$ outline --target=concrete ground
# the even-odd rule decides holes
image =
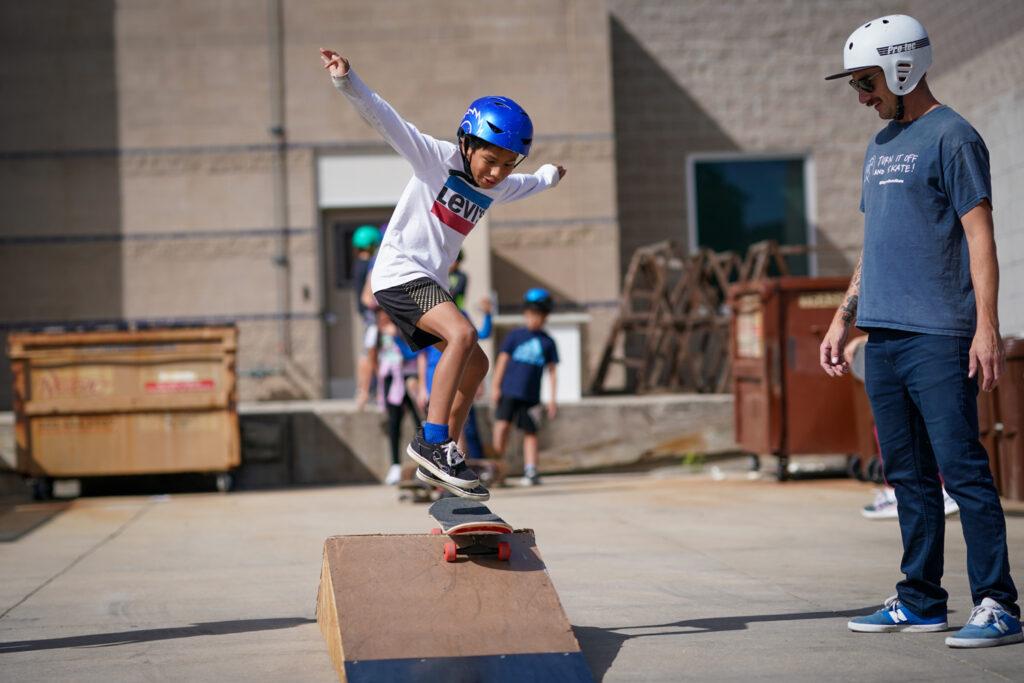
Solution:
[[[1024,680],[1024,644],[981,651],[954,651],[943,645],[944,634],[852,634],[844,627],[849,616],[872,611],[891,592],[898,575],[900,548],[897,523],[864,521],[858,508],[871,500],[870,486],[846,480],[750,481],[737,464],[699,473],[674,468],[645,474],[550,477],[542,488],[497,490],[491,507],[517,526],[531,527],[596,680],[614,681],[751,680],[819,681]],[[72,502],[17,505],[0,516],[0,681],[336,681],[313,613],[324,538],[333,534],[426,531],[431,525],[424,506],[396,502],[394,491],[379,485],[249,493],[85,498]],[[955,518],[947,527],[947,575],[952,624],[961,625],[970,610],[963,541]],[[1019,582],[1024,562],[1024,505],[1006,505],[1012,563]]]

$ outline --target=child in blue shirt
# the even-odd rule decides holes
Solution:
[[[540,483],[538,471],[539,450],[536,419],[531,413],[540,403],[541,382],[545,368],[549,372],[551,397],[547,406],[547,417],[552,420],[557,414],[556,393],[557,380],[556,367],[559,360],[555,342],[542,328],[553,307],[551,295],[543,288],[532,288],[524,295],[524,316],[526,325],[511,332],[504,340],[496,364],[493,386],[493,399],[495,407],[494,448],[499,456],[504,455],[510,424],[514,421],[517,427],[523,431],[524,470],[523,485],[532,486]]]

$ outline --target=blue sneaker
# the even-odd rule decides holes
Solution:
[[[851,631],[872,633],[889,632],[933,632],[946,630],[948,625],[945,615],[936,617],[926,618],[920,617],[915,614],[899,601],[898,596],[894,595],[886,600],[882,609],[870,615],[852,618],[848,623],[848,627]]]
[[[990,598],[984,598],[981,604],[973,609],[965,626],[952,636],[946,638],[945,642],[948,646],[956,648],[968,648],[989,647],[1020,642],[1024,641],[1024,634],[1019,620],[1003,608],[1001,604]]]

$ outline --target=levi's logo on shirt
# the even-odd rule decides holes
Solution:
[[[467,182],[455,175],[451,175],[441,189],[431,209],[431,213],[439,218],[441,222],[465,236],[470,232],[489,207],[493,200],[470,186]]]

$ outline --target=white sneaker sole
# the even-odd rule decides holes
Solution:
[[[996,638],[958,638],[954,636],[948,637],[944,640],[946,645],[953,648],[973,648],[990,647],[1021,642],[1024,642],[1024,633],[1018,633]]]
[[[848,629],[853,632],[872,633],[905,632],[936,632],[948,630],[948,623],[925,625],[916,625],[902,624],[884,625],[866,624],[850,621],[848,624]]]
[[[895,511],[891,512],[877,512],[862,510],[860,514],[867,519],[874,520],[894,520],[898,519],[898,515]]]
[[[433,462],[422,457],[414,450],[411,444],[407,448],[407,455],[419,465],[428,470],[439,483],[443,483],[446,488],[453,487],[466,491],[470,491],[480,485],[479,479],[469,481],[457,479],[437,469]],[[452,493],[457,493],[453,489]]]
[[[433,478],[417,469],[416,478],[432,486],[440,486],[459,497],[481,502],[489,500],[490,495],[488,490],[478,485],[474,490],[466,490],[456,486],[447,483],[442,480]]]

